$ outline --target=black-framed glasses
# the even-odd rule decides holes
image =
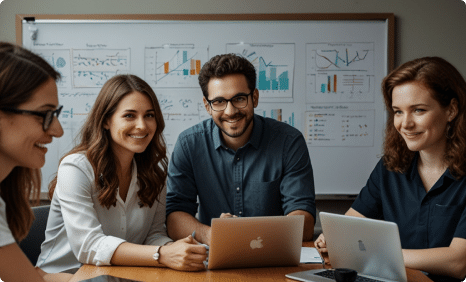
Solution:
[[[236,95],[230,99],[220,98],[216,98],[212,100],[208,100],[206,97],[206,99],[209,103],[213,111],[224,111],[227,107],[229,101],[234,107],[239,109],[247,107],[248,103],[248,96],[252,95],[255,89],[248,94],[240,93]]]
[[[6,107],[4,108],[0,108],[1,111],[9,112],[18,114],[33,115],[39,116],[43,118],[43,131],[47,131],[53,121],[54,116],[55,117],[59,118],[58,117],[63,107],[64,106],[59,106],[56,110],[38,111],[20,110],[22,109],[10,108]]]

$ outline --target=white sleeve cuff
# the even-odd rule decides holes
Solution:
[[[126,240],[119,238],[111,236],[106,236],[99,244],[97,248],[97,251],[93,259],[92,265],[93,264],[97,266],[111,265],[110,261],[115,251],[118,247],[118,246],[123,243],[127,241]]]

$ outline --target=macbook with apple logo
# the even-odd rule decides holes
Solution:
[[[393,222],[335,214],[324,212],[320,212],[320,218],[323,232],[325,236],[330,263],[333,268],[348,268],[358,271],[358,277],[356,281],[391,281],[406,282],[407,280],[399,234],[398,226]],[[300,281],[329,282],[334,281],[333,270],[327,269],[317,269],[287,274],[286,277]]]
[[[209,248],[208,269],[242,268],[255,267],[286,266],[295,266],[299,264],[301,252],[304,223],[304,215],[298,215],[294,216],[275,216],[261,217],[217,218],[211,220],[211,244]]]

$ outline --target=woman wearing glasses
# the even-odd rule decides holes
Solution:
[[[59,74],[43,59],[27,50],[11,44],[0,42],[0,278],[6,281],[54,281],[67,281],[71,276],[47,274],[39,269],[34,269],[27,257],[23,254],[17,243],[25,238],[34,219],[34,216],[29,204],[30,196],[38,200],[41,185],[40,168],[44,165],[47,146],[54,139],[63,136],[63,130],[57,118],[62,108],[58,104],[57,87],[55,81],[59,78]]]
[[[107,81],[100,92],[81,132],[81,142],[62,159],[55,179],[51,182],[49,194],[52,200],[45,239],[37,265],[48,272],[73,272],[83,264],[104,265],[163,266],[180,270],[193,271],[205,269],[206,248],[198,243],[190,236],[173,243],[166,235],[165,222],[165,210],[167,163],[166,149],[162,133],[165,125],[158,101],[151,87],[141,79],[133,75],[118,75]]]
[[[346,215],[381,219],[394,222],[398,225],[403,252],[405,266],[430,273],[433,281],[462,281],[466,275],[466,130],[466,82],[459,72],[448,62],[438,57],[425,57],[405,63],[388,75],[381,84],[389,117],[387,121],[383,156],[372,173],[367,183]],[[322,252],[327,252],[325,239],[322,234],[315,242],[316,248]]]

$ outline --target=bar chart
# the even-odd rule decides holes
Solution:
[[[306,45],[306,82],[307,102],[320,103],[349,102],[373,102],[374,99],[372,94],[374,75],[374,52],[373,43],[310,43]]]
[[[198,76],[203,63],[208,59],[208,52],[207,48],[196,48],[193,46],[184,46],[178,46],[166,48],[162,47],[148,48],[145,49],[145,79],[151,86],[160,87],[198,87]]]
[[[291,102],[293,95],[293,86],[291,82],[293,81],[294,61],[294,56],[295,48],[294,44],[283,43],[273,44],[254,43],[246,44],[227,44],[227,52],[236,54],[247,58],[254,66],[256,70],[257,76],[256,88],[260,91],[261,98],[272,99],[267,101],[286,101]]]

